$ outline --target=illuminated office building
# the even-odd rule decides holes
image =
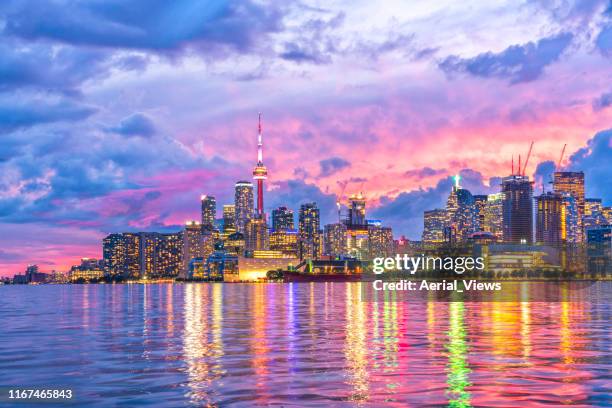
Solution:
[[[201,224],[202,228],[208,230],[212,231],[215,226],[216,212],[216,200],[214,196],[206,195],[201,195]]]
[[[235,205],[231,204],[223,205],[223,231],[226,237],[236,232],[236,214]]]
[[[298,257],[298,231],[290,229],[281,229],[279,230],[274,230],[269,234],[270,250],[273,251],[278,251],[284,254],[284,257]]]
[[[310,203],[306,203],[301,205],[299,212],[299,224],[298,251],[299,259],[317,259],[320,255],[320,211],[314,202]]]
[[[289,230],[295,230],[294,221],[294,211],[286,207],[282,206],[277,208],[272,211],[272,227],[274,231]]]
[[[324,226],[324,255],[336,258],[347,255],[347,226],[343,223],[336,223],[334,224],[329,224]]]
[[[447,200],[446,214],[447,214],[446,226],[450,233],[450,241],[465,242],[476,229],[477,223],[477,219],[475,203],[473,195],[467,190],[460,187],[459,183],[460,177],[456,175],[454,184]]]
[[[438,244],[444,242],[444,232],[447,220],[447,213],[445,209],[436,209],[432,210],[424,211],[424,227],[422,237],[423,242],[429,244]]]
[[[512,175],[502,178],[502,193],[504,194],[503,209],[503,238],[504,242],[517,244],[526,243],[531,243],[533,239],[533,184],[527,176],[519,175]]]
[[[485,231],[492,233],[500,243],[503,239],[503,213],[504,193],[496,193],[487,195],[487,201],[485,208],[484,225],[480,228]]]
[[[383,227],[378,223],[372,224],[368,223],[368,236],[369,254],[368,258],[371,259],[378,257],[389,257],[393,256],[394,248],[393,235],[391,227]]]
[[[246,251],[267,250],[269,249],[269,240],[268,227],[265,219],[258,217],[251,219],[247,222],[244,235],[245,239],[245,247]]]
[[[244,233],[247,222],[254,216],[253,199],[253,183],[246,181],[238,181],[235,186],[235,211],[236,221],[235,223],[237,231]]]
[[[587,216],[591,216],[599,214],[603,213],[602,212],[602,199],[598,198],[586,198],[585,201],[585,210],[584,215]]]

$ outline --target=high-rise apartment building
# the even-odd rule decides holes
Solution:
[[[503,239],[503,206],[505,194],[503,193],[496,193],[487,195],[487,202],[485,206],[485,211],[484,224],[481,229],[494,235],[500,243]]]
[[[295,230],[294,219],[294,214],[293,210],[283,206],[277,208],[272,211],[272,227],[274,231],[289,230]]]
[[[244,235],[245,239],[245,249],[250,252],[255,251],[269,250],[269,238],[268,227],[265,219],[258,216],[251,219],[247,222]]]
[[[299,211],[299,234],[298,251],[300,259],[317,259],[320,255],[320,212],[315,202],[308,203],[302,204]]]
[[[343,223],[336,223],[334,224],[329,224],[324,226],[324,255],[330,256],[336,258],[347,255],[347,226]]]
[[[231,204],[223,205],[223,231],[225,235],[229,235],[236,232],[236,212],[235,205]]]

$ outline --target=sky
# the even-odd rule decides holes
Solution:
[[[322,224],[337,221],[335,201],[361,191],[368,198],[368,216],[393,227],[396,236],[420,239],[423,210],[443,206],[452,184],[451,175],[462,174],[462,185],[476,195],[499,191],[499,177],[510,174],[512,157],[525,156],[532,140],[535,146],[525,172],[536,179],[536,189],[546,188],[566,143],[563,169],[585,170],[587,195],[612,203],[612,2],[587,0],[469,1],[387,1],[384,6],[366,0],[328,1],[72,0],[4,0],[0,4],[0,275],[11,276],[34,262],[44,271],[65,271],[82,257],[101,257],[101,240],[107,233],[130,231],[178,231],[187,219],[198,219],[200,194],[216,195],[218,206],[233,202],[233,184],[250,177],[256,158],[257,114],[263,112],[264,160],[269,172],[265,195],[266,211],[283,204],[297,210],[302,202],[315,201],[321,208]]]

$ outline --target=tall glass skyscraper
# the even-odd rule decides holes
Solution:
[[[244,233],[247,222],[253,218],[254,211],[253,192],[253,184],[248,181],[238,181],[235,185],[235,205],[236,229],[240,232]]]

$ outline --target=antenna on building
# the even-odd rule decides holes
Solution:
[[[525,171],[531,155],[533,146],[534,145],[534,141],[532,141],[525,161],[522,172],[522,175],[525,176]],[[520,168],[519,171],[520,173]]]

